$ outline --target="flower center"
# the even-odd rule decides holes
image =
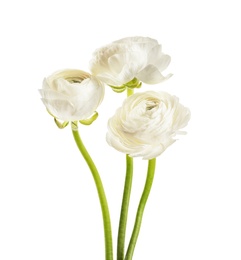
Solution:
[[[66,78],[66,80],[70,83],[81,83],[83,80],[83,78],[79,77],[73,77],[69,78]]]
[[[158,107],[159,103],[158,101],[154,100],[147,100],[146,103],[146,111],[149,111],[153,109],[154,108]]]

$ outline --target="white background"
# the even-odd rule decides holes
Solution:
[[[2,1],[0,5],[0,76],[1,99],[0,106],[1,119],[0,138],[1,161],[0,190],[0,260],[51,260],[104,259],[104,245],[101,215],[94,183],[87,167],[76,147],[69,127],[63,130],[58,129],[42,104],[37,90],[41,87],[43,78],[58,69],[75,68],[88,71],[88,64],[93,51],[103,45],[127,36],[148,36],[156,39],[162,44],[164,52],[171,55],[172,61],[166,72],[175,74],[168,82],[154,86],[145,86],[140,90],[164,90],[177,95],[182,103],[191,109],[192,117],[187,129],[188,135],[183,136],[157,159],[156,177],[146,209],[134,259],[191,260],[241,260],[241,189],[240,142],[241,123],[240,86],[241,50],[240,27],[241,23],[239,1],[232,0],[226,1],[203,0],[165,1],[150,0],[146,1],[74,0],[64,1],[23,1]],[[114,244],[115,249],[119,214],[125,170],[125,156],[107,145],[105,139],[107,121],[124,99],[125,94],[118,95],[106,88],[106,96],[98,111],[101,116],[91,127],[80,126],[81,135],[101,174],[108,198],[112,221]],[[129,238],[138,201],[145,181],[146,162],[136,158],[128,232]]]

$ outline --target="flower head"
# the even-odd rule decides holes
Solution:
[[[180,104],[178,98],[165,92],[161,92],[147,91],[149,92],[137,93],[127,98],[124,102],[122,107],[118,109],[113,117],[109,119],[108,125],[107,142],[118,151],[128,154],[132,157],[143,157],[143,159],[151,159],[158,156],[169,146],[176,140],[174,138],[177,134],[184,133],[179,130],[187,125],[190,118],[190,113],[189,109]]]
[[[102,101],[104,96],[104,84],[95,77],[86,72],[79,70],[72,70],[68,69],[55,72],[55,73],[50,76],[44,79],[42,88],[40,92],[43,102],[50,114],[51,114],[56,118],[61,120],[68,121],[84,120],[90,117],[95,111]]]
[[[138,79],[138,80],[148,84],[156,84],[170,77],[172,75],[163,76],[162,71],[166,69],[170,62],[171,58],[162,52],[161,45],[154,39],[146,37],[129,37],[114,42],[96,50],[93,54],[92,60],[90,62],[90,69],[93,75],[98,76],[102,81],[111,86],[121,86],[130,82],[134,79]]]

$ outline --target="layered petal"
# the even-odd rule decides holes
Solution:
[[[55,117],[62,120],[67,121],[71,121],[82,120],[86,119],[92,115],[98,107],[102,101],[104,96],[104,87],[103,83],[93,76],[83,71],[79,70],[62,70],[64,71],[59,71],[53,74],[44,80],[42,89],[39,91],[42,97],[42,100],[48,111]]]
[[[93,75],[94,75],[101,79],[102,81],[111,86],[120,86],[126,84],[135,78],[136,78],[148,84],[156,84],[168,78],[162,75],[162,71],[170,64],[170,56],[166,55],[162,52],[161,45],[154,39],[146,37],[127,37],[114,42],[96,50],[93,54],[90,63],[90,69]]]
[[[109,119],[108,123],[107,142],[118,151],[128,154],[133,157],[141,157],[144,159],[151,159],[160,155],[170,145],[175,142],[175,137],[179,132],[180,129],[186,126],[190,118],[190,113],[189,109],[180,104],[178,98],[165,92],[159,92],[147,91],[149,92],[137,93],[127,98],[124,102],[122,107],[118,109],[113,117]]]

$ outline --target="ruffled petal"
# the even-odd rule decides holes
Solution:
[[[170,57],[162,53],[161,47],[155,39],[144,37],[128,37],[116,41],[96,50],[93,54],[90,64],[90,69],[93,75],[97,76],[100,79],[107,84],[113,86],[120,86],[127,83],[135,78],[149,84],[156,84],[168,78],[163,76],[161,72],[167,67],[170,62]],[[156,72],[154,68],[156,68]]]
[[[158,68],[153,65],[149,65],[146,67],[136,75],[137,78],[143,82],[147,84],[156,84],[161,82],[167,79],[172,75],[170,73],[168,76],[164,77],[160,71],[159,72]]]
[[[149,53],[148,58],[148,64],[150,64],[156,66],[160,72],[161,72],[167,68],[171,61],[171,57],[170,56],[163,53],[162,50],[161,45],[156,45],[158,46],[153,47]]]
[[[68,97],[62,93],[60,93],[54,90],[50,89],[40,89],[39,91],[42,97],[42,98],[46,99],[50,99],[55,100],[53,99],[64,100],[68,98]]]
[[[76,120],[76,118],[74,118],[74,111],[75,113],[74,105],[70,102],[67,100],[63,100],[53,99],[55,100],[45,99],[43,98],[41,99],[49,112],[55,117],[61,120],[66,121]]]

